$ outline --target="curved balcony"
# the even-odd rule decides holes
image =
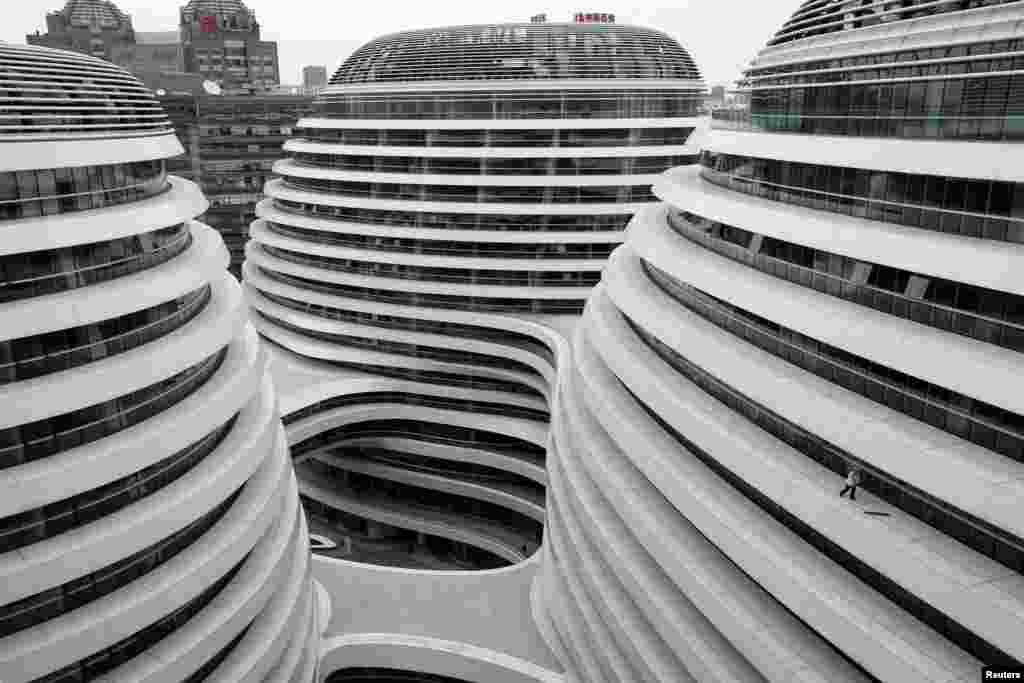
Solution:
[[[291,445],[292,458],[299,458],[315,450],[343,442],[351,448],[369,447],[382,449],[395,453],[419,453],[407,460],[410,466],[419,466],[424,459],[434,462],[436,468],[452,468],[456,471],[482,476],[501,476],[505,473],[511,473],[543,485],[546,481],[543,449],[524,440],[486,430],[406,419],[378,419],[349,424],[322,432]]]
[[[957,281],[1009,293],[1024,294],[1024,277],[1008,265],[1008,254],[1012,260],[1024,257],[1024,246],[949,234],[805,208],[733,192],[708,182],[694,169],[679,169],[665,174],[655,186],[656,193],[676,209],[693,213],[704,218],[775,238],[867,262],[877,263],[933,277],[946,278],[952,271],[957,273]]]
[[[187,225],[183,223],[173,227],[120,239],[57,249],[45,252],[21,253],[0,257],[0,272],[4,273],[0,285],[0,303],[46,295],[99,283],[125,276],[159,265],[182,253],[192,243],[192,235]],[[73,270],[66,270],[62,265],[70,262],[76,265]]]
[[[87,660],[71,664],[51,673],[41,680],[90,680],[111,672],[121,665],[140,655],[157,643],[169,633],[182,628],[187,622],[208,605],[227,587],[245,562],[245,558],[237,566],[211,584],[200,594],[175,611],[157,620],[144,629],[139,631],[109,647],[96,653]]]
[[[12,172],[0,172],[0,221],[99,208],[132,202],[159,194],[169,189],[164,159],[120,164]]]
[[[0,519],[0,554],[44,540],[98,520],[170,485],[191,470],[217,448],[234,423],[233,419],[228,423],[172,455],[126,477],[122,477],[97,488],[30,510]]]
[[[525,490],[529,483],[523,476],[505,466],[514,463],[516,469],[526,470],[521,465],[531,463],[529,459],[490,452],[486,449],[475,448],[472,442],[464,442],[459,448],[436,448],[437,445],[452,446],[455,440],[430,439],[423,443],[413,432],[398,432],[393,435],[380,432],[374,436],[361,431],[362,437],[345,439],[345,448],[355,448],[363,457],[385,464],[404,468],[408,470],[441,476],[453,475],[477,482],[501,482],[506,481],[523,485]],[[533,501],[543,503],[543,489],[538,500],[535,495]],[[477,464],[484,459],[489,464]],[[534,484],[537,476],[533,469]]]
[[[737,419],[711,429],[718,404],[709,402],[635,337],[609,298],[601,297],[594,309],[594,333],[576,347],[581,383],[575,399],[598,420],[630,466],[618,466],[602,489],[609,496],[614,486],[629,491],[631,496],[658,496],[657,505],[646,505],[662,524],[693,523],[703,536],[756,583],[740,593],[767,591],[778,603],[764,612],[777,620],[780,608],[799,617],[805,654],[817,658],[803,665],[820,672],[825,664],[834,670],[828,680],[861,680],[860,665],[882,680],[900,671],[929,678],[959,679],[972,674],[981,663],[932,631],[851,574],[842,562],[825,561],[817,549],[799,537],[799,530],[780,523],[750,502],[749,493],[712,466],[711,455],[733,442],[761,446],[742,437]],[[784,680],[763,656],[752,652],[752,642],[738,645],[748,660],[776,680]],[[618,501],[613,509],[633,520],[635,515]],[[656,456],[650,462],[628,455],[639,450]],[[730,633],[736,626],[719,622],[721,633]],[[838,658],[826,640],[834,644],[846,658]],[[786,505],[791,498],[779,495],[776,505]],[[576,430],[577,439],[586,434],[582,427]],[[781,633],[791,632],[793,621]],[[594,476],[607,476],[594,468]]]
[[[285,249],[261,241],[260,249],[270,256],[285,261],[319,269],[377,277],[421,281],[464,283],[502,287],[591,287],[599,280],[599,272],[591,270],[595,264],[552,264],[560,270],[539,269],[532,271],[514,270],[518,263],[508,264],[509,268],[488,270],[473,267],[478,261],[464,268],[412,265],[390,260],[386,262],[328,257]],[[582,272],[571,270],[572,265],[576,265]],[[364,252],[361,256],[370,256]]]
[[[0,607],[0,639],[80,608],[117,590],[171,560],[190,545],[200,539],[216,522],[220,520],[239,495],[236,491],[225,501],[179,531],[140,551],[92,573],[82,576],[66,584]]]
[[[969,522],[988,535],[1017,545],[1023,536],[1007,503],[1020,485],[1015,473],[1022,465],[979,446],[973,445],[884,405],[833,384],[735,336],[685,308],[644,274],[640,259],[634,254],[623,255],[621,270],[613,275],[607,290],[621,312],[660,338],[671,340],[674,347],[687,349],[686,358],[762,405],[771,405],[779,416],[841,449],[873,471],[885,472],[887,479],[903,490],[918,490],[950,515],[951,524]],[[969,543],[970,534],[951,531],[952,535]],[[675,333],[662,331],[671,320],[678,328]],[[692,335],[693,347],[688,348],[680,341]],[[921,515],[930,519],[935,512],[923,511]],[[987,552],[982,543],[978,552]],[[662,319],[653,316],[656,310]]]
[[[411,486],[400,491],[382,491],[370,486],[353,487],[327,472],[311,468],[312,462],[305,462],[296,466],[301,494],[323,505],[388,525],[439,536],[474,546],[514,563],[526,559],[539,544],[540,525],[531,522],[530,526],[517,527],[511,524],[506,511],[485,516],[476,511],[482,504],[476,501],[470,506],[459,505],[458,497],[447,495],[444,502],[424,503],[413,496]],[[329,486],[324,485],[324,476],[329,477]],[[400,485],[388,484],[392,488]]]
[[[774,324],[797,332],[822,344],[822,354],[828,348],[836,348],[844,364],[860,373],[869,372],[887,384],[900,385],[919,395],[948,404],[989,421],[1008,426],[1014,424],[1013,414],[1024,413],[1024,406],[1002,386],[999,377],[1016,372],[1023,359],[1013,351],[901,319],[758,272],[704,250],[675,233],[661,219],[638,229],[637,252],[651,265],[678,280]],[[935,365],[932,354],[939,354],[950,363]],[[871,392],[879,402],[887,402],[884,393]],[[928,411],[909,410],[912,415],[924,417]]]
[[[340,346],[359,348],[420,358],[434,359],[472,366],[495,367],[527,375],[540,375],[539,370],[520,361],[509,359],[503,356],[478,353],[461,349],[446,349],[443,339],[435,341],[436,346],[419,342],[407,342],[378,337],[360,336],[335,333],[311,329],[292,324],[261,311],[260,315],[273,325],[300,335],[308,336],[314,339],[336,343]]]
[[[938,278],[929,278],[907,271],[869,263],[763,236],[688,214],[669,212],[669,225],[680,235],[710,251],[779,278],[895,316],[1018,351],[1024,351],[1024,319],[1019,324],[1015,319],[1022,304],[1016,303],[1021,297]],[[925,288],[918,297],[905,294],[912,278]],[[858,270],[868,273],[866,283],[853,278]],[[759,250],[750,250],[750,244],[759,237]]]
[[[466,241],[371,236],[358,232],[348,233],[310,229],[266,221],[253,223],[251,230],[254,239],[259,239],[261,231],[265,230],[270,234],[319,245],[336,246],[367,252],[378,251],[421,255],[481,259],[529,259],[542,262],[558,259],[589,260],[606,259],[619,242],[565,243],[557,236],[550,242],[533,243]]]
[[[271,280],[332,296],[415,307],[425,307],[486,312],[520,312],[524,313],[577,314],[583,309],[583,302],[579,299],[537,298],[524,298],[465,296],[427,293],[423,294],[373,288],[368,286],[360,286],[337,284],[328,284],[321,281],[285,274],[260,267],[259,273]]]
[[[431,128],[425,122],[420,129],[352,128],[340,121],[326,121],[339,127],[304,127],[301,120],[294,130],[296,137],[285,143],[284,150],[290,152],[317,151],[319,143],[357,147],[377,147],[374,154],[386,154],[386,148],[426,148],[417,152],[424,155],[430,148],[487,148],[493,153],[504,148],[551,148],[572,147],[575,154],[592,147],[627,150],[633,147],[656,146],[683,146],[693,131],[692,127],[665,126],[657,127],[642,127],[614,126],[610,121],[605,129],[551,127],[545,128],[504,130],[486,127],[459,129]]]
[[[23,380],[69,369],[136,348],[170,333],[192,320],[211,299],[211,288],[207,286],[186,296],[155,307],[145,309],[96,324],[67,329],[42,335],[0,341],[0,359],[9,358],[14,360],[0,363],[0,384]],[[77,344],[80,339],[92,339],[91,343]]]
[[[688,118],[697,116],[702,99],[700,93],[703,86],[698,80],[683,88],[670,81],[662,81],[664,87],[657,89],[631,89],[623,87],[583,90],[555,86],[559,89],[542,90],[531,84],[528,91],[503,89],[499,82],[478,94],[462,91],[436,91],[428,95],[409,94],[401,92],[394,94],[347,94],[343,92],[322,94],[316,115],[327,118],[352,119],[422,120],[435,119],[481,121],[554,119],[571,120],[602,119],[626,120],[631,119]],[[622,82],[629,85],[629,78]]]
[[[1024,138],[1024,116],[1016,114],[996,116],[956,116],[940,112],[912,115],[831,115],[782,112],[768,112],[754,113],[739,111],[720,110],[712,112],[712,127],[725,130],[799,134],[821,136],[844,136],[911,139],[944,139],[1002,141],[1016,141]]]
[[[310,228],[360,230],[373,235],[375,226],[381,235],[400,235],[411,229],[427,231],[447,230],[451,236],[469,240],[480,237],[482,232],[489,232],[488,239],[498,240],[506,233],[513,233],[510,237],[516,240],[523,239],[515,234],[520,232],[559,233],[559,239],[568,240],[585,236],[596,241],[602,241],[603,233],[618,233],[624,230],[632,214],[625,213],[581,215],[535,214],[517,215],[514,211],[502,213],[477,213],[470,209],[457,213],[436,212],[437,206],[421,207],[426,210],[397,210],[308,203],[286,199],[271,199],[257,205],[257,215],[278,222]],[[430,232],[417,236],[429,237]]]
[[[1024,183],[1020,183],[886,172],[748,158],[706,152],[700,175],[707,181],[733,191],[765,198],[774,201],[938,232],[1006,242],[1024,242]],[[793,178],[790,185],[776,182],[780,177]]]
[[[377,391],[342,395],[316,402],[283,416],[282,420],[286,426],[306,418],[343,407],[374,403],[429,407],[460,411],[468,413],[479,413],[542,422],[547,421],[547,414],[539,410],[484,401],[453,398],[449,396],[431,396],[399,391]]]
[[[201,363],[158,383],[145,387],[115,400],[0,431],[0,469],[17,466],[27,462],[43,458],[101,439],[145,420],[167,409],[182,400],[204,383],[216,372],[226,353],[222,350]]]
[[[366,327],[377,327],[390,330],[400,330],[432,336],[436,339],[446,336],[474,340],[492,342],[526,351],[545,360],[549,365],[554,366],[554,357],[549,347],[529,335],[496,328],[462,324],[448,321],[419,318],[411,318],[324,306],[314,303],[299,301],[267,292],[254,293],[252,300],[254,307],[262,313],[269,311],[268,315],[273,315],[274,307],[263,305],[262,299],[282,307],[323,318]]]
[[[349,197],[376,200],[397,200],[433,203],[440,202],[498,204],[607,204],[654,201],[654,196],[647,185],[582,185],[564,186],[547,183],[533,187],[522,185],[485,185],[477,178],[473,178],[473,184],[459,185],[415,184],[403,184],[391,182],[341,181],[320,180],[289,175],[281,180],[282,188],[302,192],[314,193],[314,197],[322,194],[334,201]]]
[[[286,168],[298,170],[304,167],[310,169],[326,169],[390,174],[457,175],[478,177],[495,175],[520,176],[624,176],[657,174],[676,166],[694,163],[697,155],[621,157],[583,157],[503,158],[494,156],[480,157],[448,157],[344,155],[321,153],[295,152],[292,156],[293,163]]]
[[[516,475],[494,471],[482,473],[478,470],[470,471],[417,453],[413,450],[398,452],[367,446],[354,447],[345,440],[329,450],[311,454],[304,461],[312,459],[346,472],[362,474],[367,477],[477,500],[510,510],[544,524],[544,489],[531,482],[520,480]]]
[[[208,203],[201,190],[195,183],[173,176],[168,176],[169,190],[128,203],[97,209],[67,212],[55,215],[28,217],[3,222],[4,241],[0,246],[0,255],[22,254],[30,252],[50,252],[54,250],[84,245],[100,246],[95,244],[130,237],[144,237],[151,232],[189,222],[208,208]],[[63,270],[67,266],[62,263],[53,270]]]

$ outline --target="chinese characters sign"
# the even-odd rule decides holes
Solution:
[[[608,13],[575,13],[574,18],[575,23],[615,23],[615,15]]]
[[[213,15],[205,15],[200,17],[199,23],[200,25],[200,31],[203,33],[215,33],[217,30],[217,18]]]

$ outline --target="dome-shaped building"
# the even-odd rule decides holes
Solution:
[[[5,683],[111,681],[310,681],[316,666],[316,613],[308,566],[307,535],[263,349],[246,313],[239,284],[225,272],[228,255],[217,232],[193,220],[207,205],[196,185],[167,175],[164,161],[182,152],[170,122],[150,92],[120,68],[89,56],[42,48],[0,45],[0,304],[0,677]]]
[[[655,201],[649,186],[665,169],[697,160],[691,140],[704,88],[692,59],[677,42],[657,31],[629,26],[566,24],[501,24],[415,30],[383,36],[355,51],[339,68],[315,104],[315,116],[301,120],[261,204],[251,231],[243,277],[260,334],[281,347],[281,384],[301,384],[303,389],[283,398],[302,493],[315,519],[331,522],[339,533],[429,550],[436,568],[439,556],[452,558],[455,567],[491,567],[521,561],[541,542],[549,397],[555,383],[555,357],[632,214]]]
[[[544,574],[537,590],[565,668],[587,681],[973,681],[984,666],[1021,667],[1024,655],[1024,405],[1017,383],[1024,374],[1024,136],[1020,107],[1024,97],[1024,1],[863,2],[809,0],[778,33],[745,73],[751,111],[725,113],[713,126],[699,166],[669,172],[653,188],[665,204],[640,211],[590,301],[573,344],[573,369],[564,372],[553,424]]]

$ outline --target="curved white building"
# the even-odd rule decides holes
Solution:
[[[169,121],[149,91],[119,68],[89,56],[43,48],[0,45],[0,378],[0,677],[5,683],[111,681],[312,681],[317,663],[316,613],[310,572],[307,535],[266,362],[255,328],[248,324],[240,285],[225,272],[228,256],[217,232],[193,220],[207,205],[196,185],[165,174],[165,160],[182,152]]]
[[[493,568],[525,559],[539,545],[544,517],[544,451],[557,354],[632,213],[652,205],[651,183],[667,168],[696,161],[697,148],[689,144],[704,87],[693,61],[675,41],[657,31],[616,25],[510,24],[427,29],[382,36],[359,49],[340,67],[318,99],[316,116],[301,120],[271,183],[251,230],[244,273],[247,293],[259,332],[280,347],[276,375],[287,389],[282,398],[302,493],[319,531],[363,542],[358,552],[345,549],[335,555],[373,561],[372,546],[384,537],[422,557],[407,565],[426,568]]]
[[[1018,378],[1024,376],[1024,63],[1024,2],[863,2],[809,0],[778,33],[746,72],[751,112],[717,120],[698,167],[674,170],[654,183],[663,205],[640,210],[596,289],[573,341],[573,369],[562,373],[549,460],[548,521],[538,602],[567,675],[586,681],[979,681],[982,664],[1020,667],[1024,657],[1024,409]],[[855,500],[839,495],[851,468],[864,476]]]

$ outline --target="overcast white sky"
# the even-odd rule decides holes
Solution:
[[[546,12],[549,21],[569,21],[575,11],[615,12],[617,22],[658,28],[677,39],[694,56],[708,84],[730,84],[776,29],[794,12],[801,0],[625,0],[621,5],[608,0],[539,0],[503,2],[472,0],[438,0],[434,3],[412,0],[359,0],[350,3],[337,0],[244,0],[255,12],[265,39],[278,40],[282,80],[285,84],[299,84],[302,65],[323,63],[330,71],[360,45],[381,34],[407,29],[446,25],[514,21],[527,21],[534,13]],[[45,14],[63,6],[65,0],[0,0],[3,10],[0,40],[23,44],[25,34],[45,29]],[[186,0],[114,0],[119,7],[132,16],[136,31],[176,30],[178,21],[178,9]]]

